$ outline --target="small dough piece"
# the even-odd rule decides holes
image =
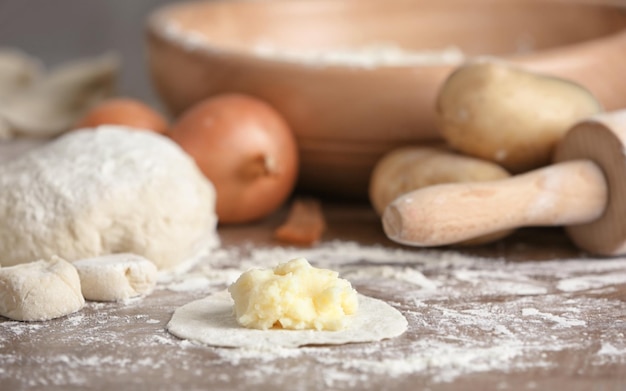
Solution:
[[[245,272],[228,289],[235,303],[234,308],[238,323],[246,328],[267,329],[274,327],[288,329],[340,330],[347,326],[347,316],[356,313],[358,306],[357,294],[348,280],[338,278],[338,273],[332,270],[313,268],[305,258],[296,258],[273,269],[255,269]]]
[[[338,345],[352,343],[374,342],[399,336],[407,330],[407,320],[400,312],[383,301],[358,294],[359,308],[356,314],[350,316],[347,328],[336,331],[292,330],[274,328],[266,330],[244,328],[238,324],[233,312],[233,301],[226,290],[201,299],[191,302],[177,309],[167,326],[169,332],[180,338],[212,346],[261,349],[288,348],[311,345]]]
[[[61,317],[76,312],[84,306],[84,299],[81,293],[80,279],[76,270],[70,263],[54,255],[49,262],[42,260],[4,268],[0,269],[0,315],[14,320],[25,321],[41,321]]]
[[[154,289],[157,279],[157,268],[152,262],[140,256],[133,254],[116,254],[80,260],[73,263],[77,270],[80,278],[82,293],[85,299],[96,301],[117,301],[148,294]]]

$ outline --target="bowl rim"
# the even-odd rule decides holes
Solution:
[[[244,50],[216,45],[212,42],[207,40],[193,40],[193,34],[187,35],[191,30],[184,29],[174,23],[168,23],[167,14],[173,10],[192,6],[201,3],[210,7],[228,3],[258,3],[252,0],[184,0],[178,2],[165,5],[154,10],[149,14],[144,27],[148,36],[152,36],[168,43],[189,54],[196,53],[205,56],[228,58],[233,61],[243,61],[258,65],[316,71],[321,69],[325,71],[354,72],[366,72],[374,69],[378,72],[382,71],[394,72],[415,69],[429,69],[453,68],[469,61],[479,60],[483,58],[497,58],[501,60],[508,60],[520,63],[533,62],[540,62],[557,57],[566,58],[580,56],[581,50],[591,52],[613,41],[626,41],[626,26],[620,30],[596,37],[562,45],[527,52],[498,55],[488,55],[466,56],[460,62],[423,63],[407,63],[379,64],[368,66],[357,64],[291,59],[285,56],[268,56],[260,54],[252,50]],[[626,7],[610,0],[605,1],[581,0],[511,0],[520,3],[546,3],[583,6],[594,8],[609,8],[626,13]],[[352,0],[296,0],[300,2],[318,2],[323,1],[332,2]],[[265,0],[264,3],[274,2],[291,3],[295,0]],[[185,35],[192,38],[185,41]],[[400,0],[404,1],[420,1],[418,0]]]

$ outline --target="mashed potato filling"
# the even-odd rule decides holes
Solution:
[[[306,329],[325,330],[340,330],[347,327],[349,315],[355,314],[358,308],[357,292],[353,289],[349,281],[339,278],[336,271],[312,267],[305,258],[296,258],[273,269],[256,269],[245,272],[228,289],[234,301],[234,311],[238,324],[248,328],[261,329],[278,328],[300,330]]]

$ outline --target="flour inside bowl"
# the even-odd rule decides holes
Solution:
[[[459,48],[452,46],[439,49],[411,50],[402,48],[394,43],[384,42],[357,47],[349,47],[329,50],[301,49],[303,50],[286,49],[267,43],[257,44],[253,50],[256,55],[269,59],[323,66],[342,66],[368,68],[395,66],[402,66],[457,65],[465,60],[465,55]]]
[[[330,49],[322,49],[306,48],[298,49],[282,47],[271,42],[261,41],[251,47],[251,53],[261,58],[276,61],[290,62],[315,66],[340,66],[366,68],[404,66],[421,66],[458,65],[465,60],[466,56],[461,49],[455,46],[450,46],[438,48],[427,48],[420,50],[403,48],[394,42],[388,41],[374,42],[370,44]],[[187,50],[209,50],[213,51],[228,50],[245,50],[243,49],[232,49],[215,46],[212,42],[199,31],[185,29],[173,20],[157,20],[161,30],[167,38],[182,44]]]

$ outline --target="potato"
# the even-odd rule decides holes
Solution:
[[[445,183],[486,181],[506,178],[510,176],[506,170],[495,164],[487,161],[458,154],[443,148],[418,146],[410,146],[396,149],[383,156],[376,165],[371,176],[369,191],[370,200],[377,213],[381,215],[388,204],[402,194],[428,186]]]
[[[436,103],[437,121],[441,134],[450,146],[466,154],[498,163],[514,174],[523,172],[546,165],[550,162],[554,147],[570,127],[580,120],[602,111],[601,105],[592,94],[583,87],[570,81],[520,69],[501,61],[482,61],[461,66],[445,81],[439,92]]]
[[[372,205],[378,214],[382,215],[387,205],[400,196],[411,191],[430,186],[447,183],[488,181],[508,178],[510,175],[506,170],[494,163],[476,158],[461,155],[444,148],[420,146],[410,146],[396,149],[383,156],[376,165],[370,179],[369,195]],[[503,231],[474,239],[461,244],[472,245],[486,243],[504,237],[513,231]]]

